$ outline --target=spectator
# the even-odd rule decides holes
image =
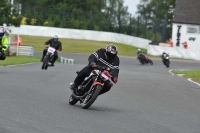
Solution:
[[[14,42],[14,46],[22,46],[22,40],[19,36],[19,39],[18,36],[15,36]]]
[[[168,42],[170,46],[170,47],[174,47],[174,44],[172,39],[170,37],[168,41]]]
[[[185,41],[186,42],[182,43],[185,49],[188,49],[188,43]]]

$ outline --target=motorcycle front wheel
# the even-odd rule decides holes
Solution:
[[[165,63],[167,68],[169,68],[169,60],[165,60],[167,61]]]
[[[144,61],[141,59],[139,60],[142,65],[144,65]]]
[[[102,89],[102,86],[101,85],[97,85],[92,87],[94,87],[94,88],[91,92],[91,93],[86,96],[82,104],[82,108],[85,109],[87,109],[92,105],[99,95]]]
[[[69,99],[69,104],[71,105],[75,105],[78,101],[72,93]]]
[[[47,56],[45,56],[43,61],[42,70],[44,69],[47,70],[48,66],[49,59],[49,55]]]

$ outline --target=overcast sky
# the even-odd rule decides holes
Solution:
[[[128,6],[128,12],[132,14],[133,15],[135,15],[135,13],[137,10],[137,5],[138,5],[140,0],[124,0],[124,5],[127,6]]]

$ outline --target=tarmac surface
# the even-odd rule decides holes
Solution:
[[[60,53],[63,57],[75,59],[75,65],[68,65],[56,63],[54,67],[48,68],[48,70],[41,70],[42,63],[36,63],[24,65],[0,67],[0,79],[1,83],[0,88],[0,133],[200,133],[200,87],[194,83],[190,82],[185,78],[171,75],[169,72],[170,69],[195,69],[200,67],[200,62],[196,61],[176,60],[171,60],[171,64],[170,68],[166,68],[162,63],[160,59],[152,59],[155,65],[141,65],[137,59],[129,57],[120,57],[120,73],[118,83],[107,93],[98,97],[98,98],[88,110],[82,109],[79,103],[73,106],[68,104],[68,100],[71,94],[69,83],[73,81],[76,75],[76,70],[79,70],[89,63],[87,62],[88,55],[80,54],[74,54]],[[35,53],[39,55],[40,53]]]

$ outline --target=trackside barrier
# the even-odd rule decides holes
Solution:
[[[147,49],[148,45],[150,42],[150,40],[145,39],[137,37],[135,37],[123,34],[108,32],[94,31],[86,30],[70,29],[64,28],[60,28],[41,26],[22,25],[20,25],[20,36],[21,35],[39,36],[52,37],[56,32],[60,39],[61,38],[80,39],[87,40],[102,41],[111,42],[115,42],[129,45]],[[12,34],[18,34],[19,32],[19,28],[11,26],[11,27],[8,28],[12,31]]]
[[[74,59],[70,59],[62,57],[60,57],[60,62],[64,64],[67,64],[74,65],[75,62]]]
[[[148,50],[148,54],[156,56],[161,56],[164,51],[167,53],[169,53],[170,57],[179,58],[187,59],[198,60],[200,61],[200,52],[198,48],[196,49],[186,49],[179,47],[173,47],[159,46],[149,45]]]
[[[34,48],[31,46],[10,46],[10,50],[12,53],[16,53],[17,57],[19,55],[30,56],[34,56]]]

